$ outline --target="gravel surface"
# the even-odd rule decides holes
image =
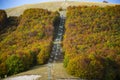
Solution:
[[[19,76],[11,78],[3,79],[6,80],[37,80],[42,76],[38,75],[25,75],[23,76]]]

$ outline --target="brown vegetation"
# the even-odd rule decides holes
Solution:
[[[4,28],[7,18],[6,12],[4,10],[0,10],[0,31],[3,27]]]
[[[8,26],[18,26],[14,29],[10,29],[13,28],[13,27],[8,28],[9,30],[4,33],[0,34],[5,36],[1,36],[2,38],[0,41],[0,76],[2,76],[2,77],[6,74],[8,75],[15,74],[28,69],[32,66],[36,65],[37,64],[45,64],[48,59],[50,54],[54,32],[55,26],[54,28],[55,23],[57,23],[59,16],[60,15],[56,12],[51,12],[47,10],[34,8],[35,9],[29,9],[24,12],[23,15],[18,18],[16,17],[9,17],[8,20],[9,23]],[[19,66],[18,64],[19,62]],[[13,31],[10,31],[11,30]]]
[[[77,76],[84,79],[89,79],[89,80],[93,79],[104,80],[116,80],[120,79],[120,62],[119,64],[120,56],[119,58],[120,54],[120,6],[118,5],[119,6],[109,7],[111,6],[103,7],[99,7],[95,6],[89,7],[85,6],[81,7],[82,6],[76,7],[69,7],[67,13],[67,18],[65,26],[66,29],[64,37],[63,45],[65,52],[64,66],[65,66],[68,72],[69,73],[73,75]]]

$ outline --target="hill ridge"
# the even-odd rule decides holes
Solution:
[[[25,10],[31,8],[40,8],[47,9],[52,11],[56,11],[57,10],[64,5],[61,5],[65,2],[59,1],[60,2],[55,1],[53,2],[47,2],[32,4],[27,4],[20,6],[12,8],[6,9],[6,12],[8,16],[17,16],[21,15],[24,11]],[[87,6],[92,6],[93,5],[100,6],[104,7],[102,6],[108,6],[106,5],[113,6],[117,4],[106,3],[98,2],[82,2],[70,1],[66,3],[70,4],[66,6],[80,6],[78,5],[84,6],[82,5]]]

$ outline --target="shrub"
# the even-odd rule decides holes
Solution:
[[[6,61],[6,64],[8,71],[7,70],[8,75],[15,74],[20,72],[24,70],[24,66],[22,61],[18,55],[14,54],[10,56],[9,56]]]
[[[46,63],[49,57],[50,53],[50,47],[48,46],[43,46],[41,49],[40,53],[37,55],[37,60],[38,64],[42,64]]]
[[[7,18],[7,15],[5,11],[4,10],[0,10],[0,28],[4,28]]]
[[[66,55],[64,58],[64,67],[67,67],[69,60],[69,59]]]
[[[5,73],[6,75],[7,73],[6,63],[4,62],[3,61],[0,65],[0,77],[4,77]]]
[[[61,6],[59,9],[59,11],[62,11],[63,10]]]
[[[103,72],[104,68],[103,63],[98,59],[94,57],[93,59],[92,57],[92,59],[87,56],[83,55],[80,55],[76,57],[75,58],[70,60],[68,64],[67,69],[68,73],[72,74],[73,75],[78,76],[83,79],[87,79],[92,80],[93,79],[97,79],[101,80],[103,76]]]

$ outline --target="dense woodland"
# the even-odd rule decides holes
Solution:
[[[12,16],[8,18],[5,12],[6,11],[0,10],[0,27],[2,27],[1,31],[0,29],[0,76],[2,77],[5,75],[10,75],[18,73],[24,71],[37,64],[45,64],[48,59],[50,54],[52,43],[53,38],[54,34],[54,30],[57,28],[53,26],[55,26],[58,24],[59,20],[59,13],[57,12],[51,12],[47,10],[41,9],[37,9],[29,9],[25,11],[24,11],[23,15],[22,15],[18,17]],[[4,26],[3,28],[2,26]]]
[[[65,54],[64,65],[65,66],[68,73],[81,78],[91,80],[91,79],[98,80],[120,80],[120,5],[115,5],[117,6],[111,6],[101,7],[93,6],[89,7],[85,6],[73,7],[68,7],[67,11],[67,15],[65,27],[65,33],[63,43],[64,50]]]

